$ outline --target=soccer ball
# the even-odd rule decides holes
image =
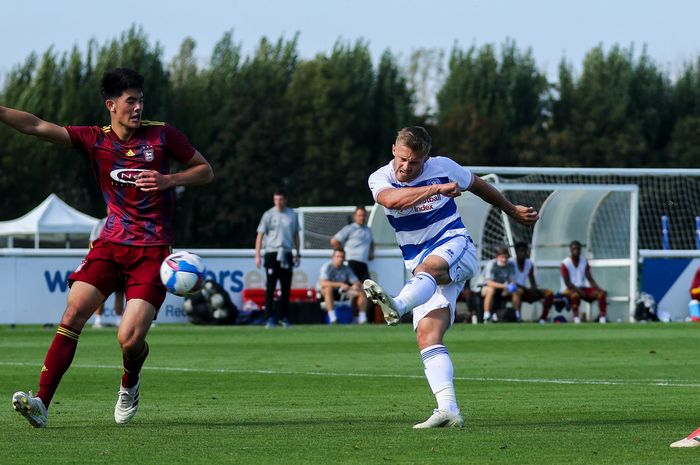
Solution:
[[[165,258],[160,267],[160,277],[167,290],[173,294],[180,296],[187,296],[197,292],[201,287],[203,282],[206,269],[202,260],[198,255],[188,252],[183,251],[174,253]]]

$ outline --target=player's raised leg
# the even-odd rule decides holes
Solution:
[[[407,313],[417,306],[427,302],[435,292],[437,285],[435,278],[426,272],[418,272],[415,276],[408,280],[398,295],[394,299],[377,283],[369,279],[365,280],[363,285],[368,298],[380,306],[388,325],[396,325],[404,314]]]

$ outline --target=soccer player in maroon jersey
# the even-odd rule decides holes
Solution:
[[[70,290],[65,311],[41,369],[38,395],[18,391],[12,396],[13,407],[35,427],[45,427],[47,423],[47,410],[63,375],[68,369],[74,356],[81,331],[95,310],[109,295],[120,287],[124,289],[127,302],[118,336],[123,355],[124,369],[115,410],[115,422],[122,424],[129,422],[138,408],[141,369],[149,351],[146,336],[167,293],[159,278],[159,268],[162,261],[170,252],[173,240],[174,187],[209,183],[213,177],[212,167],[180,131],[167,124],[142,120],[143,102],[143,77],[132,69],[117,68],[105,73],[101,82],[101,91],[112,122],[109,126],[61,126],[45,121],[30,113],[0,106],[0,121],[18,131],[57,144],[78,149],[86,154],[109,211],[109,216],[101,234],[79,267],[69,277]],[[171,159],[185,166],[183,171],[170,173]]]

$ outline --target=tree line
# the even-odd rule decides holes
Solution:
[[[279,186],[289,191],[291,205],[348,205],[372,203],[366,180],[370,173],[390,160],[390,148],[399,127],[416,124],[427,126],[434,137],[434,153],[448,154],[463,165],[621,167],[692,167],[700,147],[700,61],[686,64],[674,80],[649,58],[644,48],[637,57],[633,48],[597,46],[587,54],[579,74],[564,60],[560,63],[557,81],[551,83],[537,66],[531,50],[520,50],[514,42],[463,49],[455,46],[446,58],[446,69],[438,72],[444,52],[427,49],[413,53],[405,64],[387,49],[374,64],[366,41],[336,42],[331,51],[303,61],[298,55],[297,38],[272,40],[262,38],[253,52],[246,56],[229,31],[215,46],[207,65],[197,65],[194,39],[186,38],[171,63],[165,63],[161,46],[150,42],[142,29],[134,26],[113,40],[64,53],[49,49],[41,55],[33,54],[9,72],[0,91],[0,102],[63,125],[109,124],[108,115],[99,96],[99,81],[104,71],[117,66],[133,67],[146,77],[144,118],[166,121],[181,129],[212,164],[216,177],[211,185],[179,190],[176,222],[178,247],[252,247],[257,224],[263,211],[271,206],[272,191]],[[98,217],[104,215],[104,205],[86,161],[70,158],[79,154],[21,135],[2,125],[0,135],[0,221],[23,215],[53,191],[74,207]]]

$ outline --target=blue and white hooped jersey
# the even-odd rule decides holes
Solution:
[[[407,269],[412,270],[435,248],[456,236],[469,236],[458,212],[455,199],[437,194],[408,209],[398,210],[384,208],[387,218],[394,229]],[[456,181],[462,191],[466,190],[474,180],[472,172],[448,158],[438,156],[428,158],[425,162],[422,173],[414,180],[408,183],[400,183],[396,178],[393,167],[393,160],[373,173],[369,178],[369,187],[376,202],[378,193],[389,188],[421,187],[432,184],[441,184]]]

